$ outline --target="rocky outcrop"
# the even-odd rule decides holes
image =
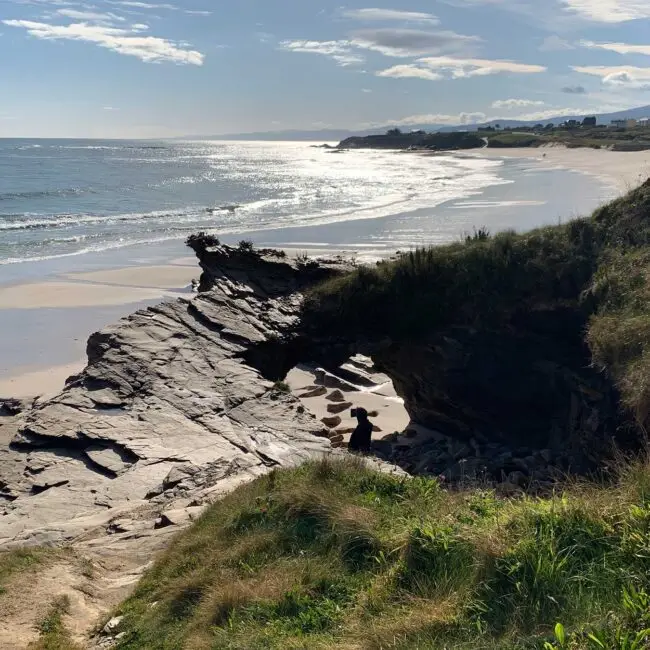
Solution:
[[[578,337],[572,341],[569,332],[581,333],[582,329],[576,326],[573,331],[559,314],[541,314],[539,320],[557,318],[559,327],[563,322],[567,330],[541,332],[533,321],[536,315],[530,314],[526,329],[511,327],[504,331],[455,328],[436,333],[422,341],[380,346],[374,350],[375,363],[393,379],[397,392],[405,399],[405,406],[414,422],[437,431],[464,444],[473,440],[482,445],[496,445],[504,450],[529,450],[527,455],[549,448],[576,471],[585,471],[596,466],[612,452],[612,444],[616,440],[622,448],[627,446],[627,434],[616,392],[608,379],[591,366],[588,353]]]
[[[445,327],[415,339],[396,341],[372,337],[350,341],[328,339],[326,331],[319,332],[317,322],[310,322],[304,338],[312,343],[312,361],[332,370],[357,351],[373,358],[376,369],[388,375],[414,424],[434,432],[435,436],[419,436],[412,440],[403,434],[376,446],[377,454],[413,473],[442,474],[449,478],[467,475],[470,466],[480,470],[486,480],[504,481],[513,472],[523,472],[528,479],[547,481],[559,471],[589,472],[602,467],[615,449],[638,449],[638,433],[623,409],[612,381],[594,367],[583,337],[587,321],[579,309],[562,305],[553,308],[516,314],[501,327]],[[465,463],[462,473],[456,465],[460,462]]]
[[[339,150],[352,149],[386,149],[393,150],[418,149],[446,151],[481,148],[485,147],[485,141],[475,133],[460,132],[440,133],[427,133],[420,131],[403,133],[399,131],[390,131],[383,135],[354,136],[344,140],[338,144]]]
[[[0,438],[12,440],[8,448],[0,448],[0,548],[9,544],[50,543],[72,540],[96,528],[112,534],[170,525],[196,515],[194,510],[180,515],[179,510],[200,506],[234,485],[276,467],[290,465],[331,449],[327,428],[304,409],[296,398],[274,387],[269,370],[282,367],[291,361],[274,359],[286,334],[295,326],[300,302],[299,290],[313,279],[339,273],[342,265],[317,265],[309,268],[274,257],[255,255],[217,246],[203,248],[203,294],[139,311],[89,338],[87,367],[80,375],[70,378],[64,390],[55,398],[32,406],[10,401],[2,402],[4,417],[0,419]]]

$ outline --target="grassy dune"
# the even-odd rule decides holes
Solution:
[[[573,484],[551,498],[505,500],[486,490],[445,492],[436,480],[380,474],[354,459],[324,460],[289,471],[279,471],[241,488],[215,505],[190,529],[182,533],[141,582],[133,596],[122,605],[124,636],[119,649],[164,649],[351,648],[367,650],[394,649],[647,648],[650,639],[650,465],[642,460],[623,467],[616,485]]]

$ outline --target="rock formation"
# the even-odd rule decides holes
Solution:
[[[295,397],[277,389],[260,371],[276,366],[273,355],[285,335],[295,325],[300,303],[299,291],[308,282],[340,272],[342,264],[303,266],[282,259],[218,246],[202,248],[201,263],[204,270],[200,295],[142,310],[90,337],[87,349],[89,366],[79,375],[70,378],[62,392],[54,399],[29,405],[11,399],[1,402],[0,439],[10,441],[9,447],[0,448],[0,548],[12,544],[54,543],[72,540],[96,527],[112,533],[124,533],[133,528],[133,519],[155,519],[159,527],[194,516],[191,506],[200,506],[230,486],[279,466],[289,465],[330,449],[327,428],[306,411]],[[182,515],[177,510],[190,507],[190,511]]]
[[[385,134],[364,136],[354,136],[346,139],[339,143],[338,150],[342,151],[348,149],[379,149],[402,150],[406,149],[448,151],[481,148],[485,147],[485,141],[475,133],[461,132],[439,133],[426,133],[421,131],[409,132],[404,133],[398,130],[391,130]]]

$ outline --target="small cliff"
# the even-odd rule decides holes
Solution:
[[[397,131],[390,131],[383,135],[355,136],[346,139],[339,143],[338,149],[387,149],[392,150],[415,149],[444,151],[482,148],[486,145],[484,139],[473,133],[460,132],[442,133],[426,133],[421,131],[405,133]]]

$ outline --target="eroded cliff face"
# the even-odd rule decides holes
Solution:
[[[317,269],[306,270],[277,258],[242,254],[232,249],[217,247],[204,251],[204,282],[212,288],[191,299],[182,299],[139,311],[89,338],[87,367],[79,376],[72,377],[57,398],[33,404],[5,403],[0,421],[0,440],[10,440],[10,446],[0,448],[0,545],[69,541],[92,529],[107,534],[131,534],[133,529],[152,531],[162,511],[199,507],[229,488],[278,466],[290,465],[331,449],[327,429],[292,396],[277,390],[254,364],[256,358],[267,372],[276,362],[272,355],[297,322],[301,297],[298,291]],[[318,272],[324,277],[341,271],[336,265],[323,265]],[[252,350],[263,350],[257,355],[248,356]]]
[[[449,326],[433,330],[417,339],[396,341],[375,337],[350,341],[328,339],[326,331],[319,331],[318,321],[310,321],[303,337],[312,343],[311,355],[322,365],[332,368],[356,351],[372,357],[377,369],[390,377],[413,422],[440,434],[439,438],[396,436],[389,445],[376,445],[378,453],[412,472],[461,476],[458,460],[472,467],[472,474],[481,473],[490,480],[506,480],[512,472],[524,472],[527,486],[534,477],[545,482],[560,471],[588,472],[606,467],[615,449],[636,450],[641,438],[632,418],[624,412],[612,381],[593,366],[584,338],[588,315],[579,305],[563,304],[536,310],[516,312],[497,327]]]
[[[0,412],[0,438],[11,443],[0,451],[0,545],[67,541],[95,529],[106,535],[148,534],[165,511],[181,520],[235,485],[278,466],[289,465],[330,450],[329,432],[297,399],[273,386],[296,364],[309,361],[336,372],[340,364],[356,353],[368,355],[393,381],[414,423],[428,428],[430,435],[397,434],[375,442],[376,454],[413,472],[460,478],[470,471],[496,481],[509,481],[525,487],[535,481],[549,482],[557,470],[587,471],[602,465],[616,441],[622,449],[634,446],[634,430],[627,426],[611,383],[592,368],[583,340],[585,313],[571,305],[515,314],[500,328],[446,327],[415,340],[398,342],[374,338],[336,339],[311,321],[307,330],[300,319],[304,290],[316,282],[350,270],[344,262],[311,263],[291,261],[268,251],[258,253],[207,244],[197,250],[203,273],[200,295],[142,310],[89,338],[87,368],[50,401],[30,403],[6,402]]]

